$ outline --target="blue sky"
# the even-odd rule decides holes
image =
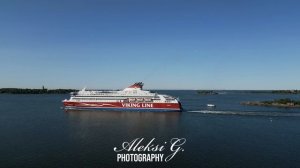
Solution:
[[[91,88],[122,88],[136,81],[143,81],[146,88],[173,89],[300,89],[300,1],[278,0],[229,0],[225,1],[201,0],[196,1],[184,0],[180,1],[152,0],[88,0],[82,1],[74,0],[70,1],[60,0],[55,1],[31,0],[27,1],[19,0],[1,0],[0,8],[0,87],[40,88],[43,84],[48,88],[80,88],[84,86]]]

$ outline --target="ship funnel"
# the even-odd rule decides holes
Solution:
[[[144,84],[141,82],[138,82],[134,83],[135,84],[128,86],[130,87],[125,88],[124,90],[138,89],[142,90]]]

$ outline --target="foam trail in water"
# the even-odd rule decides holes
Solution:
[[[235,115],[252,116],[274,116],[274,117],[278,116],[289,117],[300,117],[300,113],[294,113],[276,112],[257,112],[235,111],[220,111],[202,110],[198,110],[194,111],[184,111],[186,112],[193,113],[210,114],[227,115]]]

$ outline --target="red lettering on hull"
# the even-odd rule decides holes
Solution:
[[[176,109],[180,110],[181,108],[179,103],[130,103],[112,102],[82,102],[68,101],[64,101],[64,106],[68,107],[72,107],[76,108],[77,107],[82,108],[86,107],[95,108],[131,108],[152,109]]]

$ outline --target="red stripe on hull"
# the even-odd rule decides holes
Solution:
[[[76,108],[77,107],[84,107],[103,108],[130,108],[137,109],[135,108],[148,109],[176,109],[180,110],[181,108],[180,103],[139,103],[131,103],[113,102],[77,102],[69,101],[65,101],[63,102],[64,106],[72,107]]]

